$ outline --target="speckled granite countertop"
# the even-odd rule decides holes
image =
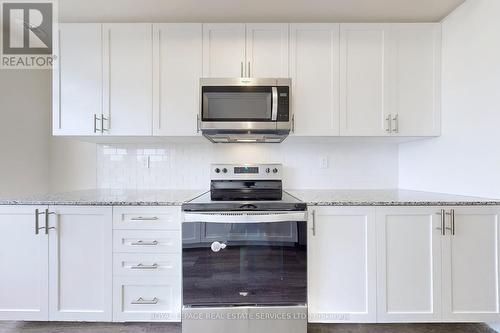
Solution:
[[[385,190],[287,190],[287,192],[310,205],[327,206],[443,206],[474,205],[478,206],[485,205],[500,205],[500,199],[492,199],[461,196],[429,192],[425,192],[395,189]],[[205,190],[87,190],[81,191],[40,195],[16,198],[0,198],[0,205],[70,205],[93,206],[178,206],[185,202],[190,200],[207,191]]]
[[[177,206],[207,191],[205,190],[85,190],[72,192],[37,195],[29,197],[11,198],[0,198],[0,205],[67,205],[98,206]]]
[[[397,189],[389,189],[385,190],[287,190],[287,192],[310,205],[327,206],[448,206],[471,205],[500,205],[500,199],[492,199],[462,196],[438,193],[416,191]]]

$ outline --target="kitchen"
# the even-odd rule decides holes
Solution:
[[[63,0],[53,6],[52,51],[55,56],[53,69],[0,68],[2,131],[0,135],[0,235],[0,332],[101,331],[243,331],[493,332],[500,320],[498,216],[500,211],[497,95],[499,81],[497,0],[398,1],[379,0],[367,5],[364,1],[243,3],[220,0],[210,6],[197,1],[133,2]],[[37,30],[25,33],[44,38]]]

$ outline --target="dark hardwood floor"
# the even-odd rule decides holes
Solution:
[[[179,324],[143,323],[128,323],[124,324],[118,323],[111,324],[107,323],[70,323],[54,322],[50,323],[44,322],[0,322],[0,333],[110,333],[181,333],[181,328]],[[310,324],[308,328],[308,333],[494,333],[495,331],[483,324],[369,324],[365,325],[357,324]]]

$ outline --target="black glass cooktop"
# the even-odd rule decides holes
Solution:
[[[182,205],[183,211],[304,211],[308,208],[306,204],[285,191],[281,191],[281,198],[278,200],[274,199],[268,200],[264,199],[254,200],[221,200],[218,198],[214,200],[213,199],[210,191],[205,193]]]

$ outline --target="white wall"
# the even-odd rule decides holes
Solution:
[[[50,82],[51,72],[44,70],[0,70],[0,122],[1,126],[0,135],[0,196],[47,192],[49,185],[49,170],[48,157],[49,149],[51,90]]]
[[[50,192],[61,192],[96,188],[96,172],[97,168],[96,161],[96,144],[89,143],[57,137],[52,137],[50,141],[50,170],[49,177],[50,181],[49,188]]]
[[[96,144],[83,143],[60,138],[51,138],[51,72],[46,70],[0,70],[0,122],[1,126],[0,137],[0,196],[11,196],[27,195],[52,191],[62,191],[92,188],[96,187]]]
[[[500,29],[500,0],[469,0],[443,22],[443,78],[442,137],[432,140],[402,144],[399,153],[399,185],[403,188],[500,198]]]
[[[398,147],[397,143],[360,141],[356,142],[337,142],[330,140],[317,143],[307,143],[287,142],[280,144],[212,144],[208,142],[200,143],[169,143],[154,145],[118,145],[110,146],[100,145],[98,149],[98,186],[102,188],[154,189],[163,188],[186,189],[209,189],[210,163],[282,163],[284,167],[284,187],[291,189],[357,189],[396,188],[398,184]],[[328,167],[323,169],[320,162],[323,157],[328,159]],[[148,166],[148,156],[150,161]]]

